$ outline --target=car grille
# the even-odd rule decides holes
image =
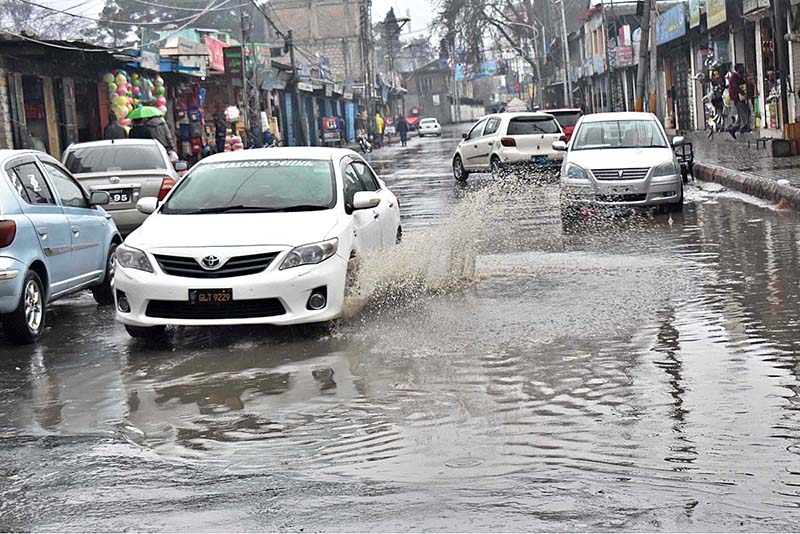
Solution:
[[[284,306],[278,298],[265,299],[235,300],[227,302],[210,304],[193,304],[186,301],[171,301],[153,300],[148,303],[146,313],[147,317],[170,319],[195,319],[199,320],[208,319],[245,319],[278,316],[286,313]]]
[[[647,195],[643,193],[641,194],[633,194],[611,195],[596,195],[596,200],[600,202],[637,202],[646,201]]]
[[[279,253],[262,254],[236,257],[230,259],[219,269],[212,271],[204,269],[194,258],[176,256],[154,255],[164,273],[174,276],[197,278],[223,278],[250,275],[260,273],[267,269],[267,268]]]
[[[640,180],[645,179],[650,169],[651,168],[628,168],[624,169],[592,169],[592,173],[597,180]]]

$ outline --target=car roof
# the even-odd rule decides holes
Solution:
[[[491,115],[490,117],[509,117],[512,119],[514,118],[527,117],[554,118],[554,117],[548,113],[540,111],[536,111],[534,112],[505,112]]]
[[[50,154],[44,152],[31,149],[0,149],[0,164],[4,163],[9,159],[20,156],[27,155],[34,155],[41,156],[49,158],[54,159]]]
[[[658,119],[651,113],[643,112],[609,112],[607,113],[601,113],[585,115],[581,118],[584,123],[590,122],[611,121],[642,120],[654,121]]]
[[[351,149],[320,147],[273,147],[271,148],[251,149],[220,153],[208,157],[201,160],[200,164],[236,161],[279,159],[335,160],[347,156],[359,155]]]
[[[72,150],[78,148],[91,148],[109,146],[118,146],[147,145],[152,145],[159,142],[154,139],[118,139],[116,140],[103,140],[79,143],[75,143],[66,148],[68,150]]]
[[[550,114],[561,113],[582,113],[582,110],[578,108],[555,108],[553,109],[547,109],[541,110],[541,112]]]
[[[426,117],[419,120],[423,121],[438,121],[438,119],[434,117]]]

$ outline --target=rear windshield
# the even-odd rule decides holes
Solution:
[[[116,146],[105,146],[78,148],[69,153],[65,165],[73,173],[77,174],[84,173],[166,169],[165,163],[161,154],[157,147],[153,145],[118,145]]]
[[[553,134],[560,133],[560,128],[554,119],[545,117],[517,117],[510,120],[507,131],[507,135],[524,135],[547,134]]]
[[[559,124],[563,127],[574,127],[581,116],[581,112],[551,112],[549,113],[555,116]]]
[[[422,121],[421,119],[421,124],[435,124],[437,121],[437,119],[423,119]]]

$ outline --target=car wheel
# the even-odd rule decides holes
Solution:
[[[156,339],[163,338],[166,333],[166,326],[141,327],[128,325],[125,325],[125,329],[130,336],[137,339]]]
[[[682,212],[684,204],[684,191],[683,184],[681,184],[679,201],[668,205],[667,211],[672,212]]]
[[[503,170],[501,160],[496,156],[492,156],[490,163],[491,174],[495,179],[501,176]]]
[[[347,269],[345,276],[345,281],[344,294],[345,298],[355,295],[358,283],[358,275],[360,266],[360,262],[355,254],[351,254]]]
[[[402,241],[402,227],[400,226],[398,226],[396,234],[396,244],[400,244]]]
[[[116,261],[115,252],[118,245],[113,242],[110,247],[106,265],[106,271],[103,283],[91,289],[96,303],[102,306],[106,306],[114,304],[114,293],[113,282],[116,265]]]
[[[41,336],[44,329],[47,309],[46,304],[46,295],[44,286],[38,274],[33,271],[28,271],[23,282],[23,291],[17,308],[10,313],[2,316],[2,323],[7,336],[12,343],[19,345],[27,345],[36,342]]]
[[[453,162],[453,170],[454,178],[459,182],[466,182],[468,178],[469,174],[464,168],[462,160],[460,156],[456,155]]]

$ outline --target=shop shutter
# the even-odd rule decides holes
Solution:
[[[792,84],[790,90],[794,90],[796,97],[793,99],[795,107],[795,117],[800,117],[800,97],[797,96],[797,91],[800,90],[800,42],[795,41],[791,43],[791,58],[793,74]]]

